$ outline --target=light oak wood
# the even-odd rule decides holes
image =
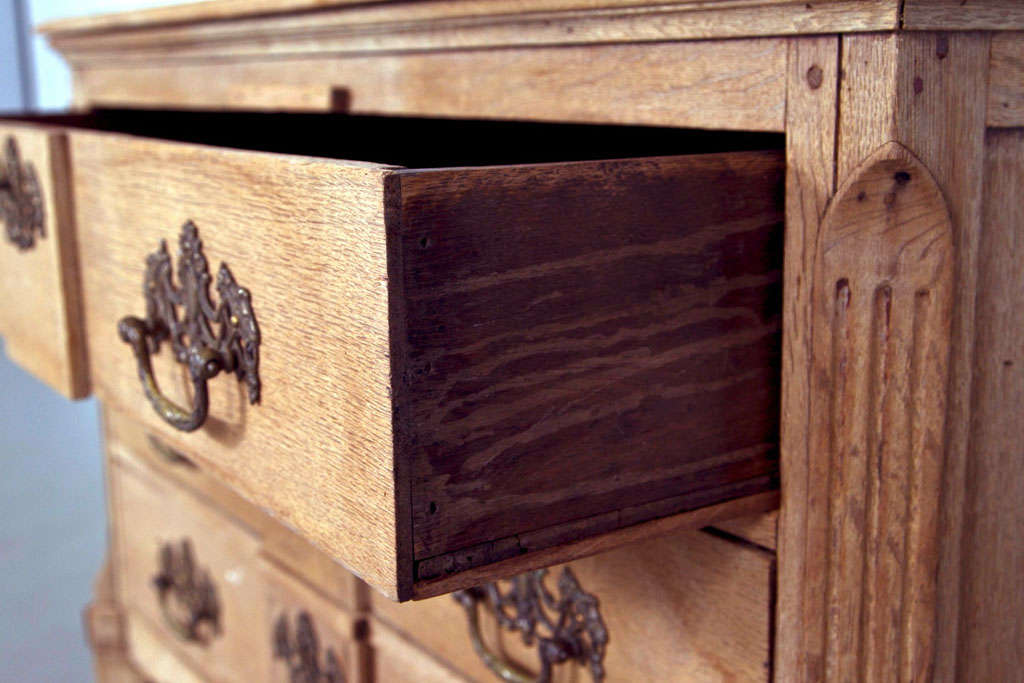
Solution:
[[[608,682],[644,681],[767,680],[771,668],[770,630],[774,575],[773,554],[697,531],[687,531],[643,542],[569,564],[584,590],[598,596],[601,613],[611,637],[605,660]],[[375,616],[445,661],[470,680],[487,681],[494,677],[471,648],[464,610],[448,595],[411,603],[393,604],[374,595],[372,601]],[[482,617],[483,634],[489,645],[525,667],[537,670],[536,649],[524,645],[518,636],[501,632],[492,618]],[[556,667],[554,682],[587,680],[588,673],[569,665]],[[552,567],[550,581],[554,581],[561,569]]]
[[[778,511],[774,510],[770,512],[754,515],[738,517],[715,523],[712,528],[720,530],[768,550],[774,551],[777,546]]]
[[[458,49],[499,46],[679,40],[854,31],[891,30],[899,26],[899,4],[894,0],[829,0],[812,4],[787,0],[729,0],[660,2],[565,0],[450,0],[426,3],[341,3],[340,8],[305,12],[279,13],[261,3],[241,13],[237,2],[222,8],[200,6],[191,16],[179,9],[177,19],[171,19],[168,9],[46,24],[40,28],[72,62],[104,54],[108,59],[117,49],[126,58],[164,53],[175,58],[220,55],[252,55],[328,52]],[[182,51],[167,52],[172,45]]]
[[[205,503],[238,520],[259,537],[263,555],[294,573],[345,609],[356,612],[365,609],[368,600],[367,585],[361,581],[299,535],[279,522],[208,474],[198,465],[159,440],[140,421],[104,406],[102,414],[104,426],[103,432],[105,448],[110,459],[137,468],[141,466],[185,487]],[[112,509],[111,517],[118,512]]]
[[[981,30],[996,31],[1021,30],[1024,26],[1024,6],[1015,0],[914,0],[907,0],[903,6],[902,27],[908,30],[937,31],[964,31]]]
[[[1019,195],[1024,176],[1024,130],[989,131],[985,147],[984,223],[980,237],[973,417],[971,424],[971,456],[966,465],[964,501],[964,529],[959,646],[956,675],[959,680],[1006,680],[1014,678],[1024,663],[1024,634],[1020,617],[1024,609],[1024,578],[1018,569],[1024,559],[1024,519],[1022,515],[1022,464],[1018,455],[1022,432],[1019,407],[1024,399],[1020,335],[1023,326],[1020,288],[1024,285],[1021,251],[1024,240],[1024,208]]]
[[[84,277],[91,366],[103,369],[97,391],[107,404],[140,414],[147,427],[169,445],[194,457],[205,469],[268,508],[318,546],[343,556],[347,566],[371,583],[398,595],[397,540],[409,537],[395,510],[388,353],[386,269],[384,260],[383,167],[254,154],[78,133],[72,142],[84,259],[91,264]],[[146,256],[166,238],[173,243],[187,218],[198,224],[210,263],[229,262],[237,281],[252,291],[262,336],[261,370],[265,388],[260,406],[249,406],[233,378],[211,384],[211,424],[185,441],[167,428],[143,400],[130,351],[117,337],[116,322],[124,315],[145,313],[139,291]],[[186,404],[179,367],[165,354],[157,354],[153,362],[162,387],[173,399]],[[285,244],[319,245],[298,260],[287,259],[281,250]],[[337,420],[326,420],[308,407],[332,405],[339,411]],[[136,184],[140,173],[160,181],[153,184]]]
[[[85,257],[93,266],[84,278],[89,329],[100,397],[120,410],[135,411],[141,396],[131,354],[114,336],[118,318],[141,310],[138,284],[146,251],[139,244],[174,237],[180,220],[199,224],[208,261],[229,263],[238,282],[251,289],[262,335],[263,402],[250,408],[229,376],[213,382],[210,425],[187,437],[169,430],[144,404],[140,415],[148,428],[392,597],[408,598],[413,580],[426,581],[654,519],[773,489],[775,427],[780,157],[772,152],[459,170],[389,171],[380,166],[238,152],[75,131],[72,140]],[[158,353],[156,375],[173,399],[186,404],[180,366]],[[293,257],[290,244],[316,244],[322,251]],[[339,416],[331,422],[306,409],[310,402]],[[489,247],[509,240],[522,246],[515,252]],[[651,383],[667,367],[676,379]],[[501,497],[480,498],[478,490],[504,491]],[[160,178],[160,185],[138,184],[139,176]],[[392,443],[392,400],[397,440]],[[646,454],[638,470],[636,449]]]
[[[129,614],[127,621],[127,637],[128,645],[136,670],[140,672],[140,681],[160,683],[206,683],[209,679],[179,656],[174,647],[167,642],[164,634],[158,632],[153,626],[137,615]]]
[[[815,257],[823,215],[834,191],[839,77],[839,38],[832,37],[798,39],[790,43],[787,98],[787,181],[784,277],[783,352],[781,399],[780,452],[784,476],[781,484],[785,494],[779,515],[778,538],[779,562],[775,680],[783,681],[820,678],[820,668],[807,673],[806,667],[802,605],[807,577],[799,558],[805,545],[808,525],[807,505],[818,507],[822,494],[820,481],[811,480],[811,454],[806,446],[812,395],[807,369],[812,361],[811,302]]]
[[[319,650],[318,664],[324,671],[329,652],[338,663],[347,683],[362,683],[371,681],[369,651],[364,640],[368,628],[365,620],[332,602],[324,595],[314,590],[302,579],[297,578],[278,563],[263,561],[262,566],[268,590],[267,597],[268,603],[267,612],[270,619],[262,628],[269,643],[282,618],[287,625],[291,639],[296,639],[297,619],[303,614],[308,615],[313,625]],[[268,680],[272,683],[291,683],[291,672],[285,662],[275,658],[272,663]]]
[[[154,473],[122,462],[113,462],[116,491],[115,516],[117,540],[114,569],[117,577],[118,602],[126,607],[130,621],[138,620],[174,649],[175,655],[212,678],[224,681],[267,681],[272,661],[270,619],[268,615],[267,586],[258,561],[259,539],[250,531]],[[182,640],[166,622],[152,581],[159,571],[159,554],[164,543],[179,544],[187,539],[192,544],[196,565],[208,572],[215,586],[219,613],[219,632],[205,644]],[[133,644],[131,650],[140,663],[144,661]]]
[[[987,105],[987,124],[991,127],[1011,127],[1024,125],[1024,33],[1003,33],[992,36],[989,75],[989,93]]]
[[[94,651],[94,670],[95,680],[99,683],[148,683],[146,679],[126,656],[118,652],[106,652]]]
[[[104,559],[104,564],[94,582],[93,599],[83,612],[83,620],[88,643],[93,653],[93,668],[95,679],[101,683],[143,683],[144,679],[131,662],[127,648],[125,619],[121,608],[116,601],[113,578],[108,559]]]
[[[780,157],[774,154],[729,154],[588,164],[423,172],[404,176],[401,188],[404,330],[394,334],[407,351],[396,366],[396,412],[410,430],[397,447],[408,456],[417,579],[431,579],[559,543],[768,489],[764,478],[775,473],[777,323]],[[508,197],[527,210],[509,208]]]
[[[826,559],[813,572],[823,582],[826,620],[825,676],[834,680],[858,675],[874,680],[897,668],[902,680],[928,679],[932,665],[938,518],[952,298],[952,226],[942,194],[925,168],[901,146],[889,144],[867,158],[839,189],[822,223],[814,297],[814,391],[832,395],[830,401],[812,405],[810,446],[827,472]]]
[[[411,683],[470,683],[470,679],[464,677],[434,655],[418,646],[400,633],[381,621],[371,617],[370,629],[373,649],[372,656],[374,681],[378,682]]]
[[[261,61],[206,61],[195,64],[118,64],[74,69],[77,106],[136,106],[326,111],[339,108],[347,112],[466,117],[527,118],[534,120],[605,122],[738,130],[783,131],[785,42],[775,38],[736,41],[498,50],[309,58]]]
[[[915,178],[932,176],[938,185],[932,204],[947,203],[952,232],[953,301],[942,302],[942,287],[930,290],[936,311],[952,305],[951,328],[944,345],[949,349],[949,382],[944,379],[938,359],[920,379],[933,388],[921,395],[922,385],[906,385],[909,375],[891,375],[880,386],[893,386],[891,396],[926,401],[911,409],[895,413],[915,420],[909,426],[888,420],[858,432],[836,431],[831,436],[813,415],[806,424],[825,441],[811,441],[801,457],[800,429],[782,431],[784,467],[808,457],[806,488],[787,491],[793,480],[784,481],[780,563],[780,680],[814,680],[823,676],[885,673],[905,679],[949,676],[950,611],[955,611],[959,512],[969,408],[980,185],[979,161],[985,116],[984,107],[963,107],[963,102],[984,102],[989,43],[985,35],[844,37],[838,161],[840,183],[871,170],[862,161],[891,140],[897,140],[922,161],[928,172],[906,170]],[[838,368],[863,383],[873,375],[855,372],[852,365],[832,365],[827,339],[860,340],[846,363],[866,362],[871,353],[870,332],[836,336],[826,314],[819,314],[825,340],[814,327],[814,373],[807,376],[815,411],[829,411],[843,389],[828,380]],[[901,353],[942,352],[943,328],[923,326],[909,336],[893,336],[886,349]],[[895,452],[882,470],[865,470],[864,493],[857,495],[856,467],[862,458],[829,460],[828,453],[878,453],[879,442]],[[856,555],[844,563],[837,552],[863,546],[865,576],[859,579]],[[853,401],[850,423],[884,412],[872,412],[863,401]],[[823,298],[835,290],[837,277],[820,283]],[[901,539],[899,545],[875,545],[873,540],[886,537]],[[867,525],[845,515],[868,514]],[[910,324],[895,317],[895,298],[891,325]],[[951,416],[943,430],[943,403]],[[885,436],[883,443],[866,436],[872,433]],[[914,347],[913,339],[927,340],[928,345]],[[802,645],[787,640],[800,633]],[[861,623],[881,625],[862,631]],[[847,274],[852,287],[859,276]]]
[[[0,145],[5,145],[10,137],[17,144],[22,163],[32,165],[41,191],[44,215],[44,233],[28,250],[20,250],[3,235],[0,239],[0,334],[4,337],[6,353],[13,361],[69,398],[84,398],[90,391],[82,324],[77,246],[70,192],[69,164],[66,139],[60,130],[26,124],[22,125],[0,122]]]

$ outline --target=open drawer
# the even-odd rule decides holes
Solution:
[[[82,325],[75,237],[69,194],[67,140],[60,127],[0,121],[0,221],[3,231],[0,241],[0,336],[4,337],[6,353],[11,359],[65,396],[78,399],[88,394],[89,386],[82,334]]]
[[[448,591],[506,570],[502,562],[548,564],[585,552],[579,541],[658,518],[711,508],[776,489],[783,162],[779,138],[628,128],[296,115],[107,112],[69,134],[91,371],[99,398],[145,419],[152,431],[291,526],[385,594],[400,600]]]

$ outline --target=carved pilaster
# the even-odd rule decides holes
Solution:
[[[907,149],[890,142],[873,153],[854,170],[832,200],[823,222],[817,248],[813,295],[813,360],[810,442],[812,480],[824,485],[813,492],[822,513],[810,519],[809,542],[825,551],[817,570],[807,574],[808,594],[820,596],[825,617],[824,674],[828,680],[884,680],[898,670],[902,680],[919,680],[930,664],[935,597],[939,498],[941,490],[951,323],[954,254],[952,225],[943,195],[929,172]]]

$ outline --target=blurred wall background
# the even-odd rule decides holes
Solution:
[[[0,680],[24,683],[49,682],[72,683],[92,680],[91,660],[82,629],[81,610],[91,598],[92,581],[101,564],[106,543],[104,495],[97,405],[91,400],[72,403],[57,395],[0,354],[0,601]],[[55,18],[168,4],[165,0],[0,0],[0,112],[22,109],[64,109],[71,101],[71,80],[69,70],[41,37],[32,34],[31,26]]]

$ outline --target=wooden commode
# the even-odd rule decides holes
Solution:
[[[408,681],[1003,681],[1022,669],[1024,482],[1016,453],[1024,433],[1020,242],[1024,219],[1024,5],[1010,0],[392,0],[219,0],[49,23],[39,29],[72,67],[74,111],[58,114],[11,113],[1,119],[0,331],[14,360],[71,399],[94,395],[102,402],[110,527],[108,558],[85,616],[99,680],[341,683]]]

